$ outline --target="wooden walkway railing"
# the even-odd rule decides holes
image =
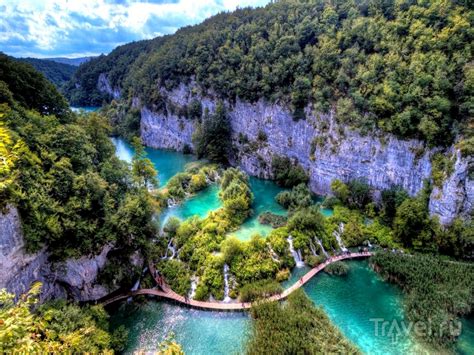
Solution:
[[[136,291],[132,291],[106,299],[102,303],[104,306],[126,298],[141,295],[151,295],[174,301],[190,307],[208,310],[231,311],[243,311],[251,308],[252,304],[248,302],[241,303],[235,302],[226,303],[222,302],[199,301],[186,298],[176,293],[167,285],[161,280],[159,280],[163,290],[147,289],[140,289]],[[345,254],[328,258],[326,261],[313,268],[289,288],[284,290],[282,293],[268,298],[267,301],[279,301],[285,299],[293,292],[304,285],[313,277],[321,271],[328,265],[337,261],[358,258],[369,257],[373,254],[370,252],[358,252]],[[150,272],[155,279],[156,273],[154,267],[150,265]]]

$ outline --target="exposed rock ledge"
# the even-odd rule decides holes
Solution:
[[[83,257],[79,259],[69,259],[64,262],[52,264],[48,261],[48,253],[44,250],[31,254],[25,252],[20,219],[17,209],[12,206],[7,206],[5,214],[0,212],[0,288],[6,288],[9,292],[19,295],[28,290],[33,282],[41,281],[43,285],[41,296],[41,301],[49,299],[70,297],[80,301],[84,301],[97,299],[107,294],[108,290],[102,286],[95,283],[99,270],[105,265],[107,253],[111,250],[111,246],[105,246],[99,255],[92,257]]]
[[[401,140],[390,134],[375,136],[364,136],[337,123],[333,113],[325,114],[314,114],[309,107],[306,109],[307,119],[295,122],[290,111],[282,105],[269,103],[262,100],[256,103],[249,103],[237,100],[236,104],[228,105],[229,115],[233,133],[232,140],[236,151],[231,163],[239,166],[249,174],[264,178],[272,178],[271,160],[273,155],[284,155],[296,160],[309,172],[311,189],[318,194],[330,194],[330,184],[333,179],[347,180],[363,178],[374,188],[380,191],[399,184],[411,195],[418,193],[423,185],[423,181],[431,176],[431,157],[435,150],[426,149],[420,140]],[[430,208],[431,214],[438,215],[442,224],[448,224],[457,216],[467,216],[471,214],[474,202],[474,182],[468,174],[473,164],[473,157],[462,159],[458,153],[453,174],[446,179],[442,189],[434,189],[431,197]],[[146,106],[141,109],[141,135],[145,144],[152,147],[182,150],[186,144],[192,147],[192,136],[196,122],[171,114],[167,115],[150,111]],[[182,85],[171,92],[162,91],[174,106],[188,105],[194,96],[200,99],[204,108],[212,112],[216,103],[207,96],[195,94],[200,89],[192,86]],[[264,135],[266,140],[257,140]]]

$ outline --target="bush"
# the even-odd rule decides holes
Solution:
[[[244,286],[240,289],[240,293],[239,300],[242,302],[252,302],[270,297],[274,295],[280,294],[283,290],[282,286],[277,282],[273,280],[262,280],[257,282],[251,283]]]
[[[330,264],[324,268],[324,271],[329,274],[332,275],[344,276],[348,274],[349,270],[349,268],[347,264],[341,261],[339,261]]]
[[[290,270],[288,269],[283,269],[279,271],[278,271],[276,275],[276,280],[277,282],[281,282],[289,279],[290,275]]]
[[[326,258],[323,256],[308,255],[305,259],[306,264],[307,264],[311,267],[315,267],[324,262]]]
[[[296,162],[292,162],[289,158],[285,157],[277,156],[273,156],[272,161],[272,171],[274,179],[278,185],[285,187],[291,187],[299,184],[308,182],[309,178],[305,170]]]
[[[259,223],[263,224],[267,224],[272,226],[272,228],[277,228],[281,227],[285,225],[287,221],[287,217],[285,216],[278,215],[270,212],[264,212],[258,216],[258,219]]]
[[[275,198],[276,201],[285,208],[291,211],[293,211],[311,206],[313,202],[312,198],[311,193],[307,185],[303,183],[293,187],[291,191],[283,191],[278,194]]]
[[[164,260],[158,263],[157,268],[164,277],[169,286],[177,293],[181,295],[185,295],[189,293],[191,285],[191,277],[188,269],[186,265],[182,262],[173,258],[168,260]]]

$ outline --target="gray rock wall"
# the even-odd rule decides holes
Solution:
[[[119,88],[113,88],[110,83],[106,74],[102,73],[99,76],[98,80],[97,87],[99,91],[105,92],[112,96],[115,100],[116,99],[120,98],[121,94],[121,92]]]
[[[400,185],[411,195],[418,193],[423,186],[423,181],[431,176],[431,155],[435,152],[425,148],[422,142],[415,140],[402,140],[388,134],[372,135],[364,136],[337,123],[333,113],[325,114],[313,113],[310,108],[306,109],[307,119],[295,122],[289,109],[278,103],[272,104],[262,100],[254,104],[238,101],[228,107],[232,130],[232,139],[235,149],[232,164],[239,166],[249,174],[264,178],[272,178],[271,160],[273,155],[283,155],[298,161],[309,173],[311,189],[317,194],[329,194],[331,181],[335,179],[346,181],[354,179],[364,179],[374,188],[378,190],[387,189],[394,185]],[[468,175],[469,165],[473,166],[471,160],[458,157],[454,173],[446,181],[442,189],[433,191],[430,206],[431,213],[439,216],[442,223],[449,224],[455,216],[462,215],[466,216],[471,213],[474,201],[473,184]],[[141,135],[144,143],[152,147],[182,150],[185,144],[192,146],[192,135],[195,125],[193,121],[175,116],[155,113],[144,107],[142,111]],[[173,105],[181,106],[189,104],[193,97],[200,98],[204,108],[214,111],[215,102],[210,95],[205,96],[192,83],[189,87],[184,85],[170,92],[162,91]],[[259,140],[263,135],[267,140]]]
[[[29,290],[32,283],[40,281],[43,285],[40,297],[41,301],[56,298],[70,297],[80,301],[93,300],[104,296],[109,292],[102,286],[96,284],[98,273],[105,263],[107,254],[110,250],[111,246],[106,246],[98,256],[90,257],[83,257],[79,259],[69,259],[63,263],[51,264],[48,259],[48,253],[44,250],[32,254],[26,253],[21,226],[21,222],[17,209],[12,206],[7,206],[6,210],[0,214],[0,288],[5,288],[10,292],[19,295]]]

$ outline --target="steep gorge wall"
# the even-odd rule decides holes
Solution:
[[[271,160],[273,155],[282,155],[296,160],[309,172],[311,189],[317,194],[329,194],[331,181],[337,179],[348,181],[355,179],[364,179],[374,188],[380,191],[399,184],[411,195],[418,193],[423,185],[423,181],[431,177],[431,156],[436,151],[426,149],[421,141],[413,140],[401,140],[391,135],[385,134],[378,137],[369,135],[365,136],[337,123],[333,113],[325,114],[313,114],[309,108],[305,111],[308,119],[295,122],[290,111],[278,103],[272,104],[262,100],[254,104],[238,101],[228,107],[232,131],[232,141],[235,148],[232,163],[239,166],[249,174],[264,178],[272,178]],[[472,213],[474,198],[474,182],[469,175],[474,166],[473,157],[462,159],[457,151],[453,150],[455,159],[454,172],[445,181],[441,189],[435,188],[431,196],[430,205],[430,213],[439,216],[442,223],[448,224],[457,216],[467,216]],[[182,150],[186,144],[192,147],[192,134],[197,122],[172,114],[155,113],[144,106],[141,111],[141,134],[144,144],[152,147]],[[188,105],[194,96],[200,100],[204,109],[215,110],[215,101],[211,96],[203,96],[196,87],[182,85],[171,92],[161,91],[168,99],[168,104],[180,106]]]
[[[48,253],[44,250],[31,254],[26,252],[22,233],[20,216],[16,208],[12,206],[7,206],[4,212],[0,212],[0,289],[5,288],[10,292],[19,295],[29,290],[33,282],[40,281],[43,285],[40,297],[41,301],[56,298],[63,298],[70,297],[79,301],[95,300],[106,295],[109,291],[104,287],[96,283],[97,276],[100,270],[105,265],[107,253],[111,250],[111,246],[105,246],[99,255],[92,257],[84,257],[77,259],[69,259],[64,262],[52,264],[48,259]]]

